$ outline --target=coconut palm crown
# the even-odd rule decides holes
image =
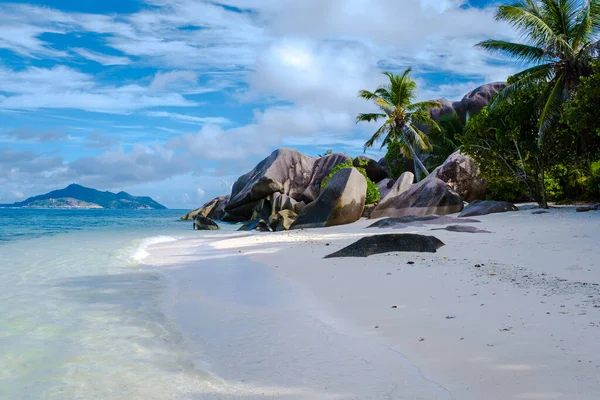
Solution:
[[[559,117],[564,103],[576,88],[579,82],[579,77],[591,74],[590,61],[598,57],[600,48],[600,0],[516,0],[509,4],[499,6],[496,15],[496,20],[507,22],[513,26],[524,40],[525,44],[498,40],[486,40],[475,45],[491,52],[503,54],[528,65],[528,68],[512,77],[507,88],[497,97],[496,101],[509,98],[511,93],[544,82],[548,83],[540,101],[541,108],[538,139],[541,147],[544,133]]]
[[[402,142],[402,151],[406,157],[414,159],[417,167],[427,175],[428,171],[418,157],[417,151],[430,152],[432,148],[426,134],[417,126],[428,126],[439,130],[437,123],[430,117],[429,109],[442,106],[436,101],[415,102],[417,85],[410,76],[411,68],[407,68],[401,76],[384,71],[389,80],[389,84],[385,84],[379,87],[373,92],[361,90],[358,97],[374,102],[381,112],[361,114],[357,115],[357,122],[374,122],[384,118],[385,121],[364,145],[365,150],[381,140],[381,148],[394,141]]]

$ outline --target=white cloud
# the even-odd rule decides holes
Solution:
[[[149,117],[163,118],[167,118],[186,123],[196,125],[203,125],[207,124],[224,125],[232,123],[229,119],[221,117],[200,117],[182,114],[163,111],[151,111],[144,114]]]
[[[127,65],[131,63],[130,59],[126,57],[112,56],[88,50],[81,48],[75,48],[71,50],[85,58],[96,62],[106,66],[121,65]]]
[[[155,76],[150,85],[150,88],[156,90],[163,90],[172,85],[178,83],[186,83],[191,84],[195,86],[198,78],[196,73],[192,71],[171,71],[166,73],[157,72]]]
[[[67,108],[109,113],[126,113],[145,108],[164,106],[195,106],[194,102],[188,100],[179,93],[167,92],[155,92],[146,87],[134,84],[114,87],[98,85],[91,76],[63,66],[48,69],[44,68],[30,67],[23,71],[17,72],[0,68],[0,91],[12,94],[0,100],[0,108],[23,110],[45,108],[52,108],[63,109]]]

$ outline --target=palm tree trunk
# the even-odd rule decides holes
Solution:
[[[425,166],[423,164],[418,155],[415,151],[411,144],[407,143],[407,146],[409,149],[413,158],[413,162],[415,163],[415,176],[418,183],[419,179],[419,175],[418,170],[421,170],[425,175],[425,176],[429,175],[429,173]]]
[[[538,203],[541,209],[548,209],[549,207],[547,201],[545,186],[545,173],[544,169],[545,169],[543,160],[540,160],[541,172],[540,192],[541,196],[540,200]]]

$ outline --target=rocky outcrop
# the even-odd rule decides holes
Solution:
[[[381,197],[379,204],[385,207],[385,204],[403,193],[407,191],[412,187],[414,180],[414,174],[410,172],[404,172],[396,181],[386,195]]]
[[[380,193],[380,198],[382,199],[389,193],[395,182],[391,179],[387,178],[377,183],[378,188]]]
[[[197,209],[192,211],[185,215],[181,217],[181,220],[192,220],[198,215],[204,216],[214,220],[222,220],[225,214],[224,208],[227,204],[229,199],[229,195],[225,196],[221,196],[211,200],[206,203],[201,207]]]
[[[419,216],[430,215],[445,215],[460,212],[464,207],[462,199],[458,194],[451,190],[447,184],[436,178],[429,178],[413,185],[406,191],[396,196],[391,197],[377,206],[371,215],[371,218],[394,217],[399,217],[411,215]]]
[[[479,167],[472,158],[457,151],[451,155],[442,165],[434,170],[429,176],[438,178],[445,182],[453,181],[453,190],[461,196],[465,201],[470,202],[477,200],[485,200],[487,189],[487,181],[481,177],[481,172]]]
[[[299,200],[307,204],[315,200],[319,195],[322,189],[321,185],[323,181],[337,165],[345,162],[351,158],[348,155],[339,153],[334,153],[315,159],[308,185],[300,197]]]
[[[361,218],[365,204],[367,184],[366,179],[359,171],[354,168],[346,168],[335,173],[317,199],[313,202],[305,207],[296,220],[289,229],[316,228],[347,224],[354,222]]]
[[[298,202],[302,201],[307,202],[313,201],[320,194],[320,186],[322,181],[336,165],[348,159],[348,155],[334,154],[319,158],[310,157],[290,149],[278,149],[265,159],[260,162],[253,170],[242,176],[233,185],[229,202],[225,209],[230,216],[248,219],[256,209],[260,201],[276,193],[285,195]]]
[[[207,217],[200,215],[196,215],[194,218],[194,223],[193,225],[195,230],[217,230],[220,228],[219,227],[214,221]]]
[[[461,121],[465,123],[468,115],[473,116],[486,106],[489,105],[495,95],[506,87],[506,83],[502,82],[494,82],[496,83],[485,84],[469,92],[458,102],[453,103],[453,107]]]
[[[326,256],[323,258],[350,257],[367,257],[374,254],[393,252],[426,252],[435,253],[440,247],[445,246],[443,242],[433,236],[429,236],[416,234],[384,234],[382,235],[376,235],[362,238],[356,242],[336,252]]]
[[[271,231],[267,223],[262,219],[255,219],[244,224],[237,230],[240,231],[252,231],[254,230],[263,232],[267,232]]]
[[[578,207],[576,208],[576,212],[583,212],[596,211],[600,210],[600,203],[597,203],[599,204],[584,206]]]
[[[387,171],[376,161],[365,156],[359,156],[353,160],[353,166],[358,168],[359,167],[364,169],[366,173],[368,178],[372,180],[373,182],[378,183],[388,177]]]
[[[294,221],[297,219],[298,215],[294,212],[290,210],[282,210],[270,216],[269,221],[269,225],[272,231],[285,231],[289,230]]]
[[[487,215],[487,214],[513,211],[517,211],[519,210],[514,204],[506,202],[500,201],[474,201],[466,206],[464,210],[460,213],[459,217],[466,217]]]

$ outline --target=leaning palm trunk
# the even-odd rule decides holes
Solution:
[[[403,139],[412,156],[415,167],[415,175],[418,182],[419,180],[419,174],[417,168],[423,172],[426,176],[430,174],[420,159],[419,155],[416,152],[409,139],[408,133],[414,134],[409,126],[405,125],[402,130],[403,134]]]

